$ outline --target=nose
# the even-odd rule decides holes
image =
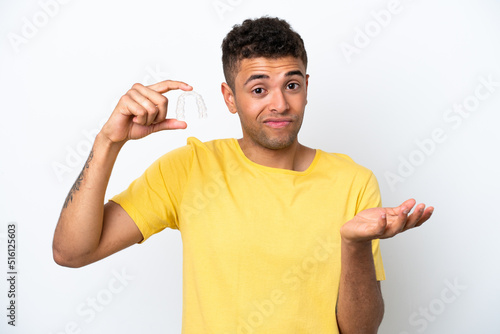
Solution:
[[[289,106],[285,95],[282,90],[274,90],[269,96],[270,98],[268,107],[271,112],[280,113],[282,113],[288,110]]]

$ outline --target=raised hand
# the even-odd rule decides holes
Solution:
[[[184,82],[167,80],[148,86],[144,86],[141,84],[134,84],[130,90],[124,95],[120,99],[111,116],[103,127],[102,132],[112,143],[122,143],[130,139],[139,139],[158,131],[170,129],[184,129],[187,125],[185,122],[174,119],[166,119],[167,112],[168,100],[163,94],[171,90],[175,90],[180,89],[184,91],[189,91],[193,88]]]
[[[434,210],[433,206],[426,208],[424,204],[418,204],[414,209],[413,213],[409,214],[416,203],[414,199],[409,199],[397,207],[391,208],[373,208],[361,211],[352,219],[344,224],[340,231],[342,238],[347,241],[358,242],[370,241],[374,239],[381,239],[390,238],[398,234],[407,230],[421,225],[430,218]]]

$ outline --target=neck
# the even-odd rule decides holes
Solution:
[[[297,140],[292,144],[286,148],[275,150],[265,148],[243,138],[237,140],[245,156],[252,161],[258,164],[269,167],[299,171],[305,171],[310,165],[315,155],[315,150],[302,145]]]

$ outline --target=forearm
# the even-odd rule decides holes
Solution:
[[[89,254],[97,248],[101,235],[103,223],[104,198],[109,179],[117,156],[122,145],[118,144],[112,144],[100,133],[96,137],[91,153],[80,174],[71,189],[64,203],[54,236],[53,245],[54,258],[58,264],[70,266],[78,266],[79,259]]]
[[[384,309],[383,301],[379,283],[376,278],[371,242],[350,242],[343,239],[341,246],[341,273],[338,302],[337,307],[337,320],[341,334],[349,334],[353,333],[365,334],[376,333],[383,317]]]

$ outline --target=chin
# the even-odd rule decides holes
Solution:
[[[279,150],[287,148],[291,146],[296,140],[296,136],[287,136],[289,137],[281,138],[267,138],[267,137],[263,140],[259,140],[258,142],[264,147],[268,149],[275,150]]]

